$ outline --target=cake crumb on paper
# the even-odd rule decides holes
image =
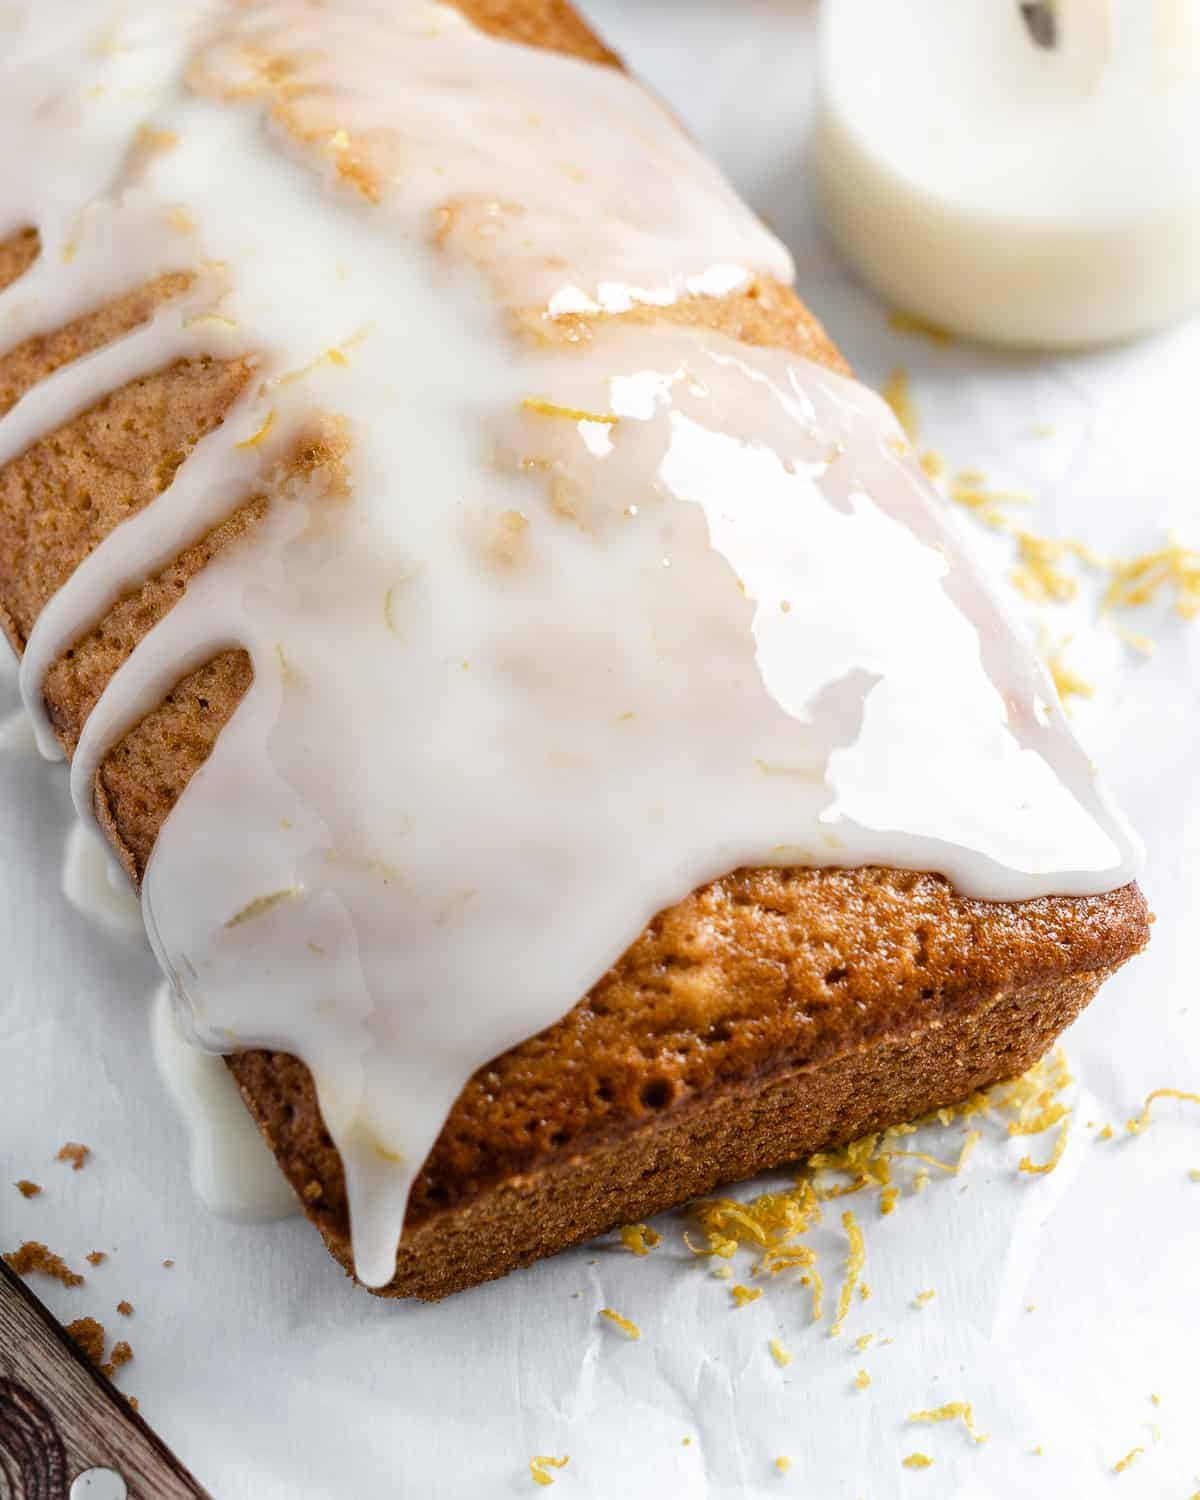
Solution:
[[[18,1190],[24,1198],[29,1199],[39,1195],[43,1191],[40,1185],[27,1179],[19,1179],[15,1184]]]
[[[4,1255],[4,1260],[17,1275],[42,1274],[59,1281],[66,1287],[74,1287],[84,1284],[84,1277],[70,1269],[62,1259],[45,1245],[35,1241],[26,1241],[17,1250]]]
[[[61,1146],[55,1159],[62,1162],[70,1162],[74,1171],[80,1171],[91,1155],[90,1147],[81,1143],[68,1141]]]

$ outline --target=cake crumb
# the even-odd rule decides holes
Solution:
[[[44,1244],[36,1241],[26,1241],[17,1250],[4,1255],[4,1260],[17,1275],[23,1276],[34,1273],[43,1274],[61,1282],[66,1288],[84,1284],[84,1277],[70,1269],[62,1259]]]
[[[56,1156],[57,1161],[70,1162],[74,1171],[78,1171],[84,1166],[91,1154],[89,1147],[81,1143],[68,1141],[61,1147]]]
[[[92,1317],[83,1317],[73,1321],[66,1326],[65,1332],[72,1339],[92,1365],[99,1369],[103,1366],[106,1335],[104,1326]]]
[[[752,1289],[740,1284],[736,1284],[731,1289],[732,1298],[737,1308],[741,1308],[759,1299],[763,1293],[761,1288]]]
[[[140,1411],[139,1402],[136,1396],[129,1395],[126,1398],[131,1409],[136,1413]]]
[[[791,1458],[786,1455],[780,1455],[774,1459],[775,1468],[782,1474],[787,1474],[791,1468]]]
[[[86,1255],[85,1259],[95,1268],[105,1262],[107,1258],[106,1252],[95,1250]]]
[[[561,1470],[569,1463],[569,1456],[565,1455],[561,1458],[545,1455],[537,1455],[530,1460],[530,1471],[533,1481],[540,1486],[551,1486],[555,1481],[552,1475],[546,1471],[550,1468]]]
[[[690,1446],[692,1443],[692,1439],[690,1435],[683,1437],[682,1442],[682,1446]]]
[[[174,1267],[175,1263],[173,1259],[168,1258],[163,1260],[162,1264],[164,1268],[170,1269]]]
[[[29,1199],[39,1195],[42,1191],[42,1187],[38,1184],[27,1179],[20,1179],[15,1184],[18,1190],[24,1198]]]
[[[601,1309],[600,1315],[612,1323],[626,1335],[632,1341],[640,1340],[641,1330],[637,1325],[611,1308]]]
[[[856,1374],[854,1381],[855,1389],[862,1390],[866,1389],[872,1384],[872,1379],[869,1373],[864,1369],[859,1369]]]
[[[117,1312],[123,1316],[128,1317],[132,1316],[134,1309],[132,1304],[128,1300],[123,1300],[118,1303],[116,1308]]]
[[[768,1345],[772,1356],[778,1366],[784,1368],[792,1362],[793,1356],[781,1342],[778,1338],[771,1338]]]
[[[1114,1474],[1121,1474],[1135,1461],[1137,1457],[1143,1454],[1145,1450],[1140,1446],[1132,1449],[1112,1466]]]
[[[133,1357],[132,1349],[128,1342],[122,1340],[114,1344],[110,1354],[109,1361],[101,1366],[101,1372],[110,1378],[114,1376],[117,1370],[130,1361]]]
[[[910,1454],[902,1460],[902,1466],[911,1469],[927,1469],[933,1466],[934,1460],[927,1455],[918,1451]]]

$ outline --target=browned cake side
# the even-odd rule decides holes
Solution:
[[[1100,897],[992,905],[960,899],[941,878],[893,871],[741,870],[703,889],[657,918],[606,976],[559,1023],[480,1070],[464,1089],[414,1188],[392,1293],[439,1297],[735,1178],[950,1101],[1033,1063],[1112,971],[1146,942],[1148,915],[1136,886]],[[218,425],[253,371],[253,350],[237,361],[185,361],[122,388],[0,471],[0,621],[18,652],[45,602],[114,526],[158,495],[201,435]],[[250,684],[248,656],[230,650],[190,675],[106,757],[96,780],[96,807],[131,875],[140,879],[160,826]],[[309,1073],[295,1058],[257,1050],[229,1060],[247,1103],[333,1254],[349,1268],[348,1221],[342,1167],[321,1122]],[[68,754],[108,678],[208,560],[263,516],[266,501],[251,495],[233,516],[112,610],[53,667],[45,686],[46,703]],[[846,368],[821,329],[790,290],[765,280],[743,294],[630,316],[682,318]],[[0,411],[55,368],[127,331],[188,283],[180,274],[161,278],[68,327],[0,356]],[[468,17],[492,32],[606,62],[614,59],[561,0],[457,0]],[[36,235],[27,230],[0,243],[0,288],[22,274],[39,254]],[[589,334],[586,319],[550,325],[534,310],[516,317],[520,335],[578,341]],[[298,463],[332,463],[337,457],[319,436]]]

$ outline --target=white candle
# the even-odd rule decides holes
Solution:
[[[889,302],[970,337],[1010,346],[1070,347],[1126,338],[1171,321],[1200,304],[1200,0],[1055,0],[1056,44],[1047,48],[1036,44],[1015,0],[907,0],[903,6],[872,0],[826,0],[823,15],[823,100],[818,137],[820,181],[827,222],[850,262]]]

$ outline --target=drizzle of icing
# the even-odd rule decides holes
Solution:
[[[389,1281],[411,1181],[472,1070],[560,1017],[658,911],[740,864],[885,865],[943,871],[963,892],[992,900],[1110,889],[1131,878],[1138,848],[1062,721],[1046,677],[960,556],[958,538],[883,402],[858,385],[799,359],[687,326],[594,316],[787,275],[787,257],[635,84],[615,71],[483,37],[449,9],[406,0],[350,0],[336,11],[299,0],[145,6],[109,33],[107,9],[52,0],[0,64],[0,117],[54,140],[49,160],[0,169],[0,223],[36,223],[53,266],[0,294],[2,340],[132,285],[112,247],[136,237],[136,275],[192,271],[192,288],[146,326],[35,387],[0,424],[0,462],[121,382],[195,351],[254,355],[259,376],[154,503],[103,541],[42,614],[28,644],[21,685],[36,717],[44,669],[121,594],[255,493],[270,497],[267,517],[210,563],[116,673],[86,722],[71,771],[77,807],[90,816],[95,774],[111,746],[193,668],[234,644],[252,656],[254,684],[160,831],[141,894],[148,933],[205,1047],[280,1047],[305,1059],[346,1170],[357,1274],[371,1286]],[[566,343],[516,337],[512,314],[592,314]],[[295,463],[316,422],[337,435],[321,465]]]
[[[189,1039],[180,1023],[176,999],[165,984],[156,991],[150,1013],[151,1040],[159,1074],[188,1133],[191,1182],[198,1197],[213,1214],[240,1222],[268,1223],[299,1213],[298,1201],[242,1102],[237,1086],[220,1057],[200,1049]]]
[[[61,877],[63,894],[75,909],[106,932],[131,943],[143,943],[145,935],[139,903],[124,871],[117,867],[107,844],[89,827],[79,822],[73,822],[65,842]]]

